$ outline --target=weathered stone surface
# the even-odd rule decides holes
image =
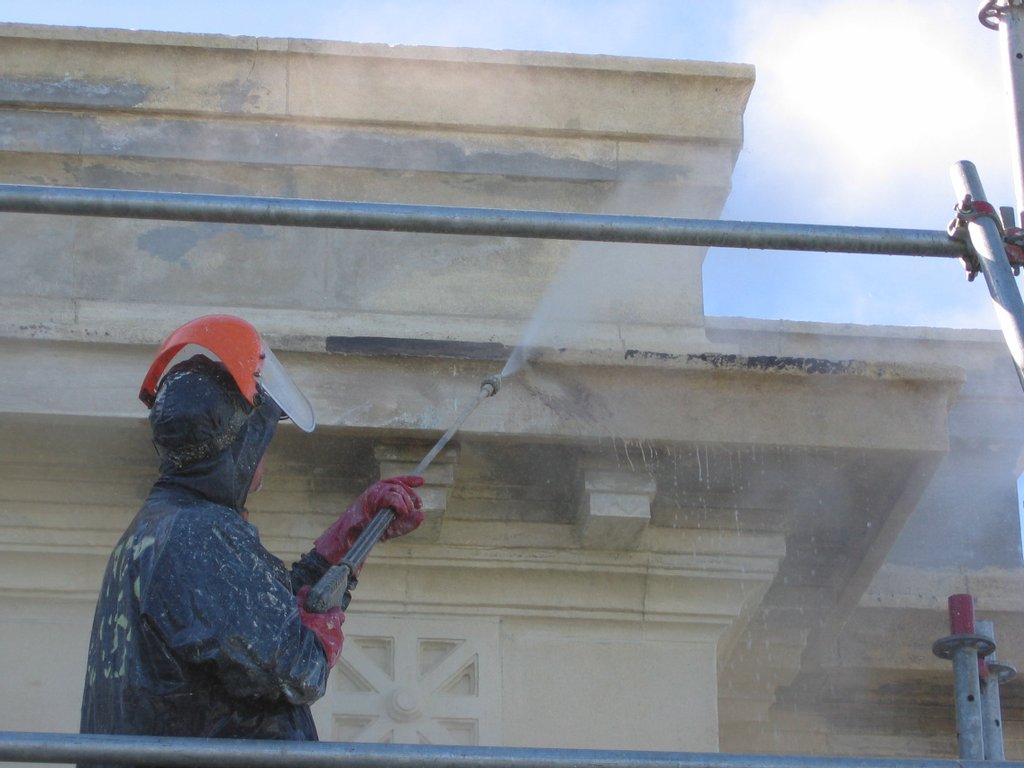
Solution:
[[[625,59],[612,66],[603,57],[434,49],[33,27],[1,25],[6,70],[0,81],[0,147],[16,160],[0,173],[1,181],[483,207],[518,207],[713,216],[722,208],[741,135],[740,115],[752,82],[749,67]],[[316,231],[216,224],[59,219],[48,222],[49,237],[65,262],[49,268],[78,282],[56,295],[112,302],[130,311],[134,302],[333,311],[352,324],[371,313],[379,334],[397,336],[407,320],[422,338],[446,336],[450,322],[473,322],[481,335],[512,344],[553,278],[576,250],[567,244],[542,241]],[[703,345],[699,249],[661,249],[641,258],[660,261],[627,286],[632,270],[606,276],[618,296],[587,307],[551,343],[604,349],[623,338],[668,351]],[[18,273],[2,289],[4,296],[37,295],[32,276]]]

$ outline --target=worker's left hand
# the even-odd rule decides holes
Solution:
[[[344,639],[342,628],[346,616],[340,607],[333,607],[322,613],[309,612],[305,608],[305,601],[311,588],[307,585],[302,587],[296,595],[297,599],[300,618],[302,624],[315,633],[324,650],[329,668],[333,668],[341,652]]]
[[[364,527],[381,509],[390,508],[395,511],[395,518],[381,537],[382,541],[409,533],[417,528],[423,521],[422,501],[413,489],[423,485],[423,478],[416,476],[404,476],[379,481],[370,486],[315,542],[315,551],[332,565],[336,565],[348,551]]]

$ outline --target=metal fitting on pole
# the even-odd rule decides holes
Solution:
[[[996,646],[991,640],[976,633],[975,628],[973,597],[968,594],[955,594],[948,598],[951,634],[933,643],[933,653],[940,658],[952,661],[954,673],[954,689],[959,757],[965,760],[984,760],[985,754],[979,670],[979,659],[993,652]]]
[[[490,375],[484,378],[481,383],[481,389],[487,397],[494,396],[500,390],[502,382],[502,377],[497,374],[493,375]]]
[[[998,320],[1022,386],[1024,388],[1024,302],[1017,287],[1002,238],[1001,219],[988,201],[975,165],[968,161],[960,161],[951,167],[951,178],[958,201],[957,217],[951,225],[951,235],[966,238],[977,259],[977,266],[984,275]]]

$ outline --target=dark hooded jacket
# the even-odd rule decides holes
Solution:
[[[300,622],[295,593],[301,586],[315,582],[328,565],[312,552],[289,570],[261,545],[257,529],[243,519],[244,502],[257,465],[273,435],[281,411],[269,400],[254,408],[245,401],[220,365],[199,356],[169,371],[149,417],[160,460],[160,476],[145,503],[112,552],[103,581],[94,620],[83,696],[81,732],[91,733],[309,740],[318,738],[308,705],[323,695],[329,668],[318,638]]]

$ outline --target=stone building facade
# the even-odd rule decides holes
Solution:
[[[93,602],[107,554],[152,482],[155,462],[137,390],[155,347],[179,323],[210,311],[241,314],[260,328],[314,403],[320,425],[310,436],[286,426],[272,444],[267,489],[252,499],[251,514],[267,546],[287,560],[296,556],[368,481],[413,467],[516,345],[547,300],[562,313],[531,340],[531,364],[479,407],[427,473],[428,524],[412,536],[374,549],[348,616],[344,655],[316,712],[323,739],[658,750],[955,756],[950,667],[930,654],[931,642],[946,634],[945,597],[969,590],[998,629],[1002,660],[1023,659],[1020,542],[1014,488],[1021,452],[1021,394],[997,333],[857,327],[704,317],[699,248],[582,245],[565,241],[6,213],[0,294],[0,628],[7,695],[0,704],[2,730],[75,731]],[[0,25],[0,183],[716,218],[727,196],[754,72],[746,65]],[[1021,755],[1020,700],[1010,684],[1003,694],[1009,755]]]

